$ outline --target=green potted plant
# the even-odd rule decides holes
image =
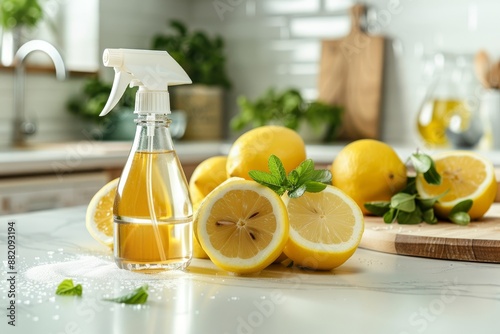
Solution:
[[[185,111],[188,118],[184,138],[197,140],[216,139],[221,139],[223,134],[223,102],[225,89],[230,88],[231,84],[225,69],[226,63],[224,40],[219,36],[211,37],[202,31],[189,31],[184,23],[173,19],[169,25],[169,32],[156,34],[152,40],[152,49],[159,50],[166,50],[185,70],[192,80],[193,85],[176,86],[171,88],[172,98],[172,108]]]
[[[30,28],[34,27],[43,17],[43,12],[38,0],[3,0],[0,5],[0,20],[1,24],[4,29],[12,29],[18,26],[24,26]]]
[[[0,39],[4,41],[1,52],[2,65],[7,66],[12,65],[14,55],[22,43],[22,37],[24,28],[33,29],[43,18],[43,11],[38,0],[2,0],[0,3],[0,25],[2,26]]]
[[[99,115],[103,109],[107,101],[111,91],[112,84],[103,81],[96,76],[87,80],[84,84],[82,93],[77,96],[71,97],[67,104],[67,110],[88,122],[92,128],[91,135],[94,139],[119,140],[127,140],[132,139],[135,133],[135,125],[133,121],[134,116],[133,111],[135,100],[135,94],[138,88],[127,88],[124,94],[111,114],[107,117],[100,117]]]
[[[289,89],[279,92],[271,88],[253,102],[244,96],[238,97],[238,104],[240,108],[240,113],[233,117],[230,124],[233,130],[238,131],[243,129],[248,126],[256,127],[268,124],[277,124],[285,126],[299,132],[305,140],[310,142],[321,141],[329,141],[335,138],[340,127],[342,119],[343,109],[339,106],[329,105],[318,101],[306,102],[299,91],[295,89]]]

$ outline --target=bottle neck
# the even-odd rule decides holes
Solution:
[[[138,115],[135,121],[137,125],[136,133],[132,150],[139,151],[154,151],[159,152],[170,151],[174,149],[169,127],[171,121],[165,114],[149,114],[145,115]]]

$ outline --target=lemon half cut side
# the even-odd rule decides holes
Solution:
[[[436,203],[435,208],[436,213],[442,218],[446,218],[450,213],[451,209],[460,202],[467,199],[471,199],[474,203],[468,213],[473,221],[480,218],[488,211],[495,199],[497,190],[497,184],[495,176],[494,166],[490,161],[479,154],[469,151],[448,151],[432,156],[437,172],[442,176],[442,181],[440,185],[434,185],[428,184],[422,176],[417,177],[416,182],[417,191],[422,198],[428,198],[438,196],[446,192],[446,194]]]
[[[116,178],[105,185],[95,194],[89,203],[86,213],[86,228],[93,238],[102,244],[109,247],[113,247],[113,209],[114,201],[118,184],[119,178]]]
[[[341,265],[351,257],[359,245],[364,229],[364,218],[361,210],[354,200],[339,189],[333,186],[329,186],[320,193],[307,193],[297,198],[290,198],[286,195],[282,197],[288,210],[290,227],[289,232],[289,240],[283,251],[296,265],[313,269],[330,270]]]
[[[240,274],[247,274],[259,272],[276,260],[281,253],[288,238],[288,216],[284,204],[279,196],[270,189],[252,181],[238,179],[234,180],[230,179],[213,190],[203,201],[195,215],[194,221],[197,237],[201,245],[212,261],[219,267],[228,271]]]

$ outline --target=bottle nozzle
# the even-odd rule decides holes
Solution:
[[[167,97],[159,99],[155,97],[150,100],[148,94],[137,95],[136,100],[147,98],[149,101],[139,101],[136,105],[135,113],[170,113],[170,106],[165,106],[163,102],[157,105],[156,101],[168,101],[168,87],[172,85],[188,84],[192,83],[189,77],[179,64],[165,51],[138,50],[128,49],[106,49],[103,53],[103,62],[106,67],[113,67],[115,71],[115,76],[111,93],[107,102],[99,116],[103,116],[110,112],[116,105],[124,93],[127,87],[131,82],[140,87],[139,91],[154,91],[160,94],[165,94]],[[148,110],[141,109],[144,106],[148,106]]]

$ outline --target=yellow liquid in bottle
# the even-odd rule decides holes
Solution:
[[[114,207],[114,233],[115,237],[114,250],[115,260],[120,268],[144,271],[154,271],[170,269],[184,269],[190,262],[192,250],[192,210],[186,180],[175,151],[165,151],[163,152],[136,152],[131,160],[126,165],[117,190]],[[154,210],[157,222],[157,230],[155,231],[151,217],[148,199],[148,166],[150,170],[152,182],[150,183]]]
[[[449,125],[450,120],[453,115],[460,115],[465,122],[464,124],[468,124],[470,116],[464,101],[451,99],[447,100],[436,100],[426,102],[419,113],[417,123],[418,130],[423,140],[428,144],[432,146],[445,146],[449,143],[446,134],[446,130]]]

